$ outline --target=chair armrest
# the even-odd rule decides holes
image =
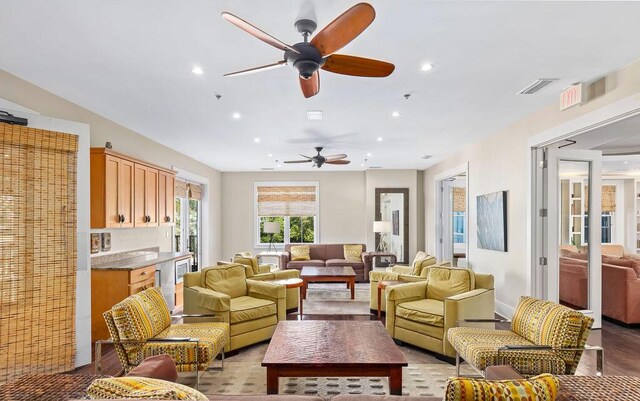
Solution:
[[[398,275],[399,274],[390,272],[377,270],[373,270],[369,272],[369,278],[370,282],[377,282],[387,280],[396,280],[398,279]]]
[[[300,271],[296,269],[290,269],[288,270],[278,270],[271,272],[274,275],[275,279],[300,278]]]
[[[461,323],[511,323],[511,320],[507,319],[462,319],[457,321],[458,324]]]
[[[387,300],[395,301],[397,303],[401,303],[405,299],[411,299],[413,300],[426,298],[427,282],[425,281],[421,281],[419,282],[409,283],[396,285],[388,287],[385,290]]]
[[[225,312],[230,310],[230,296],[226,294],[214,291],[207,288],[194,286],[196,287],[191,287],[185,288],[185,291],[192,291],[196,292],[197,306],[216,312]]]
[[[579,347],[555,347],[544,345],[533,345],[508,345],[498,348],[497,360],[500,364],[500,353],[507,351],[555,351],[553,352],[562,351],[572,351],[576,352],[589,351],[596,351],[596,376],[604,376],[604,352],[603,347],[586,345],[583,348]]]
[[[213,318],[209,320],[212,322],[222,322],[224,321],[222,316],[218,314],[199,314],[195,313],[197,314],[187,314],[171,315],[172,318],[179,318],[177,319],[184,318]]]
[[[271,269],[271,265],[265,264],[263,265],[259,265],[259,274],[269,273]]]
[[[412,275],[413,271],[413,267],[404,265],[397,265],[397,264],[387,268],[386,270],[392,272],[404,275]]]
[[[254,296],[257,298],[265,298],[273,300],[274,302],[280,299],[284,299],[286,296],[286,287],[282,285],[275,284],[267,281],[258,281],[247,279],[248,293],[249,296]]]
[[[366,251],[361,253],[361,256],[363,263],[367,264],[372,262],[372,256],[368,251],[367,253]]]

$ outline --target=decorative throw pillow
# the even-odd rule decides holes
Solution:
[[[310,250],[309,245],[296,245],[291,247],[291,260],[294,261],[306,261],[310,260]]]
[[[87,390],[88,396],[92,399],[120,399],[124,398],[141,399],[154,399],[177,400],[200,401],[208,401],[208,397],[196,390],[180,384],[157,379],[138,377],[128,377],[123,377],[103,378],[94,380]]]
[[[344,257],[346,261],[355,262],[362,262],[362,245],[343,245],[343,249]]]
[[[126,376],[143,377],[163,380],[172,382],[176,382],[178,378],[178,374],[174,360],[169,354],[162,354],[145,358],[140,364],[128,372]]]
[[[507,400],[548,401],[552,401],[556,399],[558,392],[559,384],[559,380],[551,374],[543,374],[531,378],[528,380],[509,380],[493,381],[481,379],[453,378],[449,379],[446,386],[445,401]]]

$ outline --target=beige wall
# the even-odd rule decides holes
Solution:
[[[220,234],[221,228],[221,198],[220,194],[221,178],[220,172],[124,127],[8,73],[0,69],[0,97],[28,108],[46,116],[90,124],[90,146],[95,147],[103,147],[108,140],[112,143],[113,149],[139,159],[168,168],[178,167],[209,179],[210,183],[208,193],[210,203],[208,225],[210,236],[208,243],[203,245],[211,261],[219,258],[221,246]],[[152,246],[160,246],[161,250],[171,250],[171,235],[167,236],[169,229],[165,227],[160,228],[96,230],[92,232],[107,231],[112,232],[112,252],[136,249]]]
[[[640,93],[640,62],[635,62],[614,73],[606,76],[604,93],[599,93],[596,98],[593,94],[587,103],[562,112],[558,110],[558,104],[554,103],[520,120],[485,139],[467,146],[461,151],[430,168],[425,171],[424,180],[426,211],[426,228],[425,237],[427,249],[434,253],[435,222],[434,217],[435,202],[434,185],[434,175],[469,161],[469,193],[470,199],[469,222],[469,258],[472,268],[477,272],[491,273],[495,276],[496,290],[496,307],[499,312],[509,315],[517,303],[520,295],[527,294],[530,290],[527,285],[530,268],[527,260],[527,229],[526,225],[528,168],[526,156],[528,139],[532,136],[627,97]],[[508,252],[498,252],[478,249],[476,234],[476,214],[475,197],[482,194],[504,190],[508,191]]]

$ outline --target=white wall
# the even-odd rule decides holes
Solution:
[[[435,224],[433,216],[435,206],[434,175],[469,161],[469,259],[470,265],[475,271],[494,274],[496,289],[496,308],[499,313],[510,316],[518,302],[519,297],[530,292],[528,281],[531,269],[527,255],[529,237],[527,230],[527,200],[528,187],[527,140],[534,135],[631,96],[637,96],[640,92],[640,62],[635,62],[605,77],[605,94],[589,95],[588,103],[560,112],[557,104],[552,104],[518,121],[481,141],[469,144],[462,150],[426,170],[424,176],[426,215],[426,245],[430,252],[434,252]],[[502,190],[507,190],[508,252],[498,252],[478,249],[476,230],[476,196]],[[513,101],[519,101],[516,96]]]

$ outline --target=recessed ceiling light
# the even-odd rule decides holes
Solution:
[[[421,66],[421,71],[429,71],[433,69],[434,67],[434,65],[429,63],[426,63]]]
[[[625,166],[627,163],[628,165],[628,161],[624,161]]]
[[[363,167],[366,165],[363,163],[359,166]]]
[[[241,117],[240,113],[236,112],[235,111],[232,115],[232,118],[236,119],[240,119]]]
[[[260,142],[260,138],[254,138],[254,143],[259,143]]]
[[[192,74],[193,73],[197,75],[202,75],[204,71],[203,70],[202,68],[198,66],[194,66],[192,70]]]
[[[367,154],[367,157],[371,157],[372,155],[371,151],[370,153],[369,151]]]
[[[381,137],[379,137],[376,139],[378,142],[382,142],[383,140],[383,138]]]
[[[270,152],[268,155],[268,157],[272,157],[273,156]]]
[[[395,112],[392,112],[392,117],[396,118],[400,116],[401,114],[401,113],[397,111],[393,111]]]
[[[322,110],[309,110],[311,111],[307,111],[308,120],[322,120],[323,118],[323,114]]]

